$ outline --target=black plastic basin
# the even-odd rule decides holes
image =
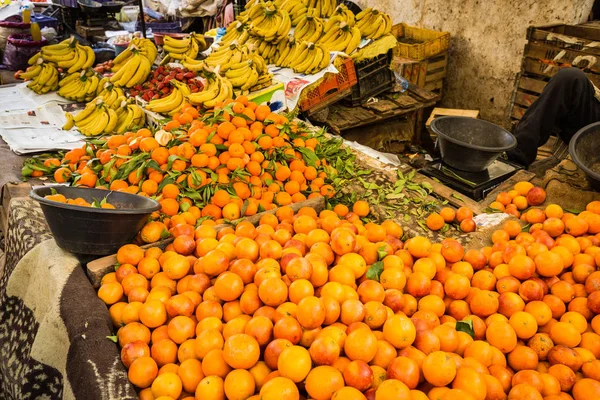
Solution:
[[[569,153],[572,159],[575,163],[586,175],[591,187],[596,191],[600,191],[600,122],[596,122],[585,127],[580,130],[574,135],[569,144]]]
[[[484,171],[503,152],[514,149],[517,144],[516,138],[509,132],[503,128],[487,121],[467,117],[453,116],[443,116],[433,120],[430,127],[438,136],[439,146],[443,162],[454,168],[465,171],[474,172]]]
[[[69,199],[82,198],[90,203],[106,198],[108,202],[116,207],[116,209],[106,209],[78,206],[45,199],[44,196],[51,194],[51,187],[42,187],[34,189],[30,192],[30,197],[39,202],[48,224],[58,246],[72,253],[88,255],[107,255],[116,253],[121,245],[132,242],[145,223],[152,212],[160,209],[160,204],[154,200],[145,197],[127,193],[98,189],[58,186],[53,186],[53,190]]]

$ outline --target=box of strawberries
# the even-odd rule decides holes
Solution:
[[[169,81],[174,80],[187,84],[193,94],[194,93],[202,91],[204,87],[203,80],[196,71],[190,71],[185,68],[166,65],[157,67],[143,84],[137,85],[130,89],[129,94],[132,98],[138,96],[149,103],[150,100],[163,98],[169,95],[173,89],[173,85],[169,84]]]

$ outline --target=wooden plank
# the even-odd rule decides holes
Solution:
[[[528,58],[524,59],[523,67],[524,71],[532,74],[541,76],[550,77],[554,76],[560,69],[557,65],[545,64],[538,61]],[[586,73],[586,75],[592,82],[592,83],[598,87],[600,87],[600,74],[590,73]]]
[[[529,41],[537,41],[542,42],[566,49],[578,50],[586,52],[590,54],[600,54],[600,48],[595,47],[598,40],[579,37],[572,35],[573,32],[565,25],[556,25],[551,27],[531,28],[529,29],[527,37]]]
[[[419,102],[410,96],[406,94],[400,94],[399,96],[393,97],[386,95],[384,97],[396,103],[401,107],[404,108],[408,108],[416,106]]]
[[[431,74],[427,74],[425,78],[425,82],[427,83],[429,82],[441,80],[446,77],[447,71],[445,70],[439,72]]]
[[[479,118],[480,110],[456,109],[441,108],[436,107],[433,110],[429,118],[426,123],[426,126],[430,126],[431,123],[435,117],[440,116],[462,116],[474,118]]]
[[[549,61],[558,63],[572,65],[581,68],[585,68],[586,71],[591,71],[596,73],[600,73],[600,63],[599,56],[576,50],[565,49],[547,44],[536,42],[530,42],[525,47],[524,56],[538,60]],[[577,60],[577,64],[573,62]]]
[[[443,86],[443,81],[441,78],[440,80],[429,82],[424,86],[424,89],[430,91],[434,91],[442,88]]]
[[[531,77],[521,76],[519,82],[519,88],[528,91],[536,93],[540,95],[547,84],[547,82]]]
[[[514,105],[511,113],[511,117],[515,119],[520,120],[523,116],[527,110],[526,109],[516,105]]]
[[[389,100],[382,100],[380,99],[379,101],[366,104],[362,107],[373,110],[376,112],[384,114],[391,112],[399,107],[399,104],[393,101]]]
[[[429,60],[428,61],[426,71],[429,72],[439,69],[444,68],[444,70],[447,66],[448,62],[448,56],[449,55],[445,54],[444,55],[437,57],[439,56],[434,57]]]
[[[520,170],[515,173],[512,177],[503,182],[491,191],[484,199],[479,202],[481,208],[484,209],[490,205],[497,197],[498,193],[502,192],[506,192],[510,190],[517,182],[524,181],[531,181],[535,176],[535,174],[526,170]]]
[[[102,277],[110,272],[114,272],[114,266],[117,262],[116,254],[100,258],[87,263],[86,272],[91,283],[94,288],[100,287]],[[304,207],[314,208],[317,213],[325,209],[325,202],[324,197],[320,197],[289,205],[295,212]],[[239,221],[248,221],[256,225],[264,215],[276,213],[277,209],[271,210],[238,220]],[[145,249],[152,247],[159,247],[164,248],[174,240],[170,238],[159,242],[140,246]],[[231,227],[233,225],[225,224],[214,226],[217,232],[227,227]]]
[[[517,92],[515,96],[515,104],[518,104],[526,108],[530,107],[538,98],[538,96],[521,92],[522,91],[517,91]]]

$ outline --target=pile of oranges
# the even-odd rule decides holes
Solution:
[[[330,178],[336,171],[325,158],[316,155],[326,145],[322,136],[316,136],[304,126],[272,112],[267,105],[258,105],[241,96],[234,101],[230,100],[200,116],[197,109],[188,105],[159,131],[154,133],[145,128],[119,135],[114,135],[90,141],[81,148],[67,152],[62,159],[46,158],[41,169],[34,171],[34,177],[43,174],[43,170],[50,171],[57,183],[70,182],[76,186],[101,188],[132,193],[156,198],[162,206],[152,219],[163,221],[167,228],[171,228],[170,219],[178,214],[189,212],[184,218],[194,222],[204,217],[216,220],[232,220],[320,196],[331,197],[336,193]]]
[[[453,208],[447,207],[443,207],[439,213],[433,212],[427,217],[426,222],[427,227],[433,231],[438,231],[444,228],[445,224],[451,224],[455,223],[460,229],[462,231],[466,233],[474,232],[476,229],[476,224],[473,218],[473,211],[469,208],[464,206],[455,211]]]
[[[522,181],[515,184],[512,190],[508,192],[500,192],[497,196],[494,202],[489,205],[489,208],[501,211],[519,218],[521,214],[521,211],[525,210],[532,206],[539,206],[543,204],[546,199],[546,193],[543,188],[535,186],[531,183],[527,181]]]
[[[91,203],[80,197],[75,199],[67,198],[62,194],[56,193],[54,194],[47,195],[43,198],[53,201],[61,203],[86,207],[90,207],[110,209],[115,209],[115,206],[109,203],[104,199],[101,201],[95,201]]]
[[[135,245],[124,245],[118,252],[119,269],[105,276],[97,294],[108,306],[130,381],[139,389],[139,399],[279,399],[472,400],[584,400],[600,398],[600,275],[600,236],[597,232],[600,202],[591,202],[579,217],[565,212],[557,205],[549,205],[544,213],[553,224],[534,223],[530,232],[522,232],[521,222],[512,219],[492,235],[493,246],[466,251],[456,240],[448,239],[435,244],[420,235],[402,243],[403,228],[391,221],[363,224],[358,215],[370,211],[367,203],[357,202],[351,210],[343,206],[317,213],[308,207],[295,213],[287,205],[261,218],[258,227],[246,222],[216,231],[212,221],[205,221],[193,231],[176,232],[174,242],[163,250],[155,247],[144,250]],[[556,220],[565,224],[565,233],[555,228]]]

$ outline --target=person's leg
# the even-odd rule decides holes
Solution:
[[[510,159],[526,166],[531,165],[535,160],[537,153],[537,148],[543,145],[549,138],[552,131],[558,128],[563,132],[564,140],[568,141],[577,130],[600,119],[600,102],[594,98],[594,88],[584,72],[576,68],[565,68],[558,72],[549,82],[538,99],[527,111],[517,126],[514,133],[518,142],[517,148],[507,153]]]

